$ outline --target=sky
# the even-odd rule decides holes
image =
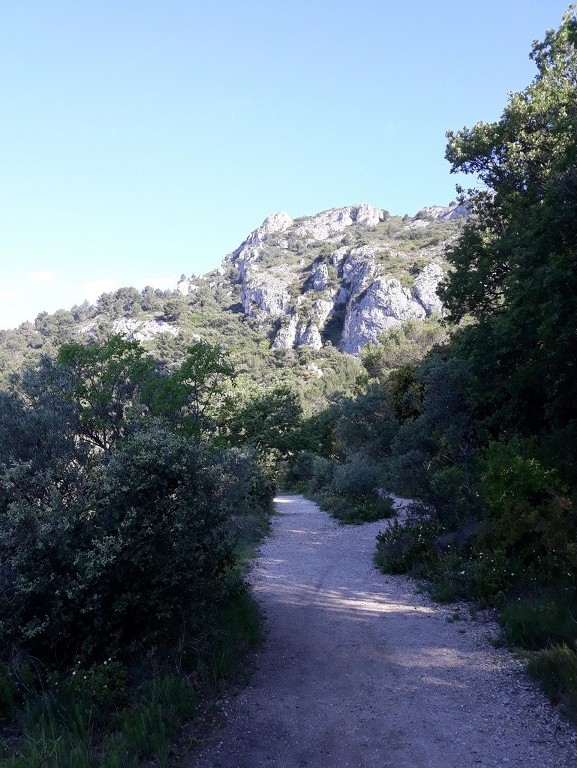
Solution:
[[[559,24],[570,0],[485,0],[481,3],[439,0],[125,0],[0,0],[0,328],[13,328],[45,311],[64,310],[122,286],[174,288],[181,275],[202,274],[211,270],[271,213],[284,210],[295,218],[331,208],[366,202],[396,214],[414,214],[425,205],[446,204],[455,198],[456,179],[444,158],[447,131],[499,119],[510,92],[524,89],[536,74],[530,44]]]

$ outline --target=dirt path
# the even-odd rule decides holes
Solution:
[[[277,516],[252,575],[255,593],[265,611],[267,633],[250,686],[223,707],[227,722],[190,764],[190,768],[381,768],[457,768],[503,766],[523,768],[577,768],[577,736],[523,674],[519,663],[505,650],[493,648],[488,638],[497,628],[489,621],[471,620],[466,610],[435,606],[404,577],[383,576],[371,566],[376,536],[385,523],[341,527],[312,503],[299,496],[280,495],[276,500]]]

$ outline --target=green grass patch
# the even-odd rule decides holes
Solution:
[[[505,640],[511,647],[533,650],[542,649],[555,644],[572,644],[577,642],[577,620],[575,616],[575,601],[552,590],[544,590],[538,594],[525,596],[507,604],[500,615]]]
[[[529,661],[527,668],[530,675],[538,680],[543,689],[551,700],[561,705],[567,714],[573,719],[577,719],[577,644],[575,643],[571,646],[564,644],[551,646],[534,654]]]

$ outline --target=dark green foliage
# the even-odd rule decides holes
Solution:
[[[235,372],[226,354],[217,346],[204,342],[196,342],[186,350],[186,354],[180,364],[167,374],[150,380],[142,401],[148,406],[152,415],[158,416],[171,425],[173,429],[191,436],[214,434],[228,404],[226,393],[228,384],[234,379]]]
[[[388,391],[376,383],[372,383],[353,400],[349,400],[341,405],[339,417],[336,422],[336,438],[340,454],[344,456],[353,456],[360,453],[371,458],[372,462],[377,462],[389,454],[391,443],[398,429],[398,424]]]
[[[455,321],[469,313],[479,321],[463,330],[463,346],[473,365],[477,398],[494,425],[527,433],[559,428],[577,417],[575,354],[577,346],[577,250],[575,245],[577,214],[577,187],[575,173],[577,157],[577,21],[570,9],[558,30],[548,32],[543,43],[534,44],[532,56],[539,70],[534,80],[523,92],[512,94],[499,122],[480,124],[449,135],[447,155],[454,171],[476,174],[488,191],[472,194],[471,205],[475,213],[466,226],[464,233],[447,255],[454,267],[441,294]]]
[[[577,518],[573,502],[567,495],[554,469],[547,469],[533,453],[530,446],[516,440],[510,443],[491,443],[487,448],[479,485],[486,507],[491,525],[484,538],[488,546],[498,546],[504,549],[508,557],[518,563],[528,577],[538,578],[541,583],[568,581],[577,582]]]
[[[387,529],[378,535],[375,562],[385,572],[401,574],[405,573],[420,577],[428,577],[431,573],[438,556],[435,544],[436,537],[442,530],[439,525],[418,515],[401,523],[394,519]]]
[[[577,642],[571,645],[563,644],[549,647],[536,653],[528,660],[528,672],[539,681],[544,691],[553,701],[562,705],[566,713],[574,719],[577,718]]]
[[[391,500],[382,496],[381,491],[382,467],[358,454],[345,463],[335,466],[331,480],[324,488],[319,500],[336,518],[345,523],[357,523],[373,521],[390,517],[394,515]]]
[[[205,344],[189,347],[180,365],[168,372],[135,343],[112,337],[86,348],[72,342],[63,346],[56,362],[44,357],[38,367],[13,378],[14,392],[0,394],[0,626],[3,664],[0,668],[0,723],[11,739],[4,754],[10,766],[136,766],[147,760],[167,766],[177,728],[195,709],[196,685],[210,687],[231,671],[259,635],[260,619],[243,581],[244,557],[266,529],[274,488],[253,447],[217,448],[215,442],[225,390],[233,382],[232,370],[218,349]]]
[[[422,384],[417,375],[418,369],[417,364],[404,364],[390,372],[386,381],[386,386],[389,392],[396,417],[401,424],[415,419],[421,411],[422,403]]]
[[[163,641],[182,632],[181,605],[188,604],[203,612],[222,601],[237,584],[233,569],[233,552],[227,522],[238,497],[249,493],[229,474],[221,456],[191,441],[160,430],[150,430],[133,436],[111,451],[107,465],[94,470],[86,479],[81,497],[66,499],[55,490],[40,506],[20,500],[7,505],[0,533],[2,561],[11,565],[3,574],[0,604],[0,625],[4,638],[42,658],[67,661],[77,655],[87,657],[115,653],[133,645]]]
[[[379,485],[381,471],[378,465],[372,462],[368,462],[364,457],[356,456],[346,463],[340,465],[335,468],[331,485],[332,490],[338,495],[349,497],[369,497],[375,493]]]
[[[9,668],[6,664],[0,662],[0,726],[3,721],[11,719],[16,706],[20,699],[18,688]]]
[[[440,355],[431,355],[415,370],[401,369],[402,376],[393,381],[393,402],[397,402],[396,412],[405,417],[392,442],[388,464],[388,478],[391,488],[404,495],[417,498],[435,507],[443,522],[449,524],[458,516],[469,515],[472,492],[472,463],[476,444],[472,411],[468,394],[468,364],[456,358],[443,359]],[[399,404],[406,403],[405,393],[419,393],[420,402],[411,409]]]
[[[386,498],[381,498],[376,494],[371,493],[365,496],[359,495],[351,498],[321,495],[316,499],[321,506],[328,511],[340,522],[346,524],[361,524],[367,522],[374,522],[392,517],[394,513],[392,502]]]
[[[311,466],[310,471],[309,488],[309,492],[314,494],[327,488],[332,482],[334,475],[335,463],[329,459],[314,454],[310,454],[310,462]]]
[[[295,392],[288,385],[278,385],[264,391],[248,392],[233,405],[234,409],[222,431],[228,445],[249,445],[255,448],[263,458],[268,454],[283,459],[294,449],[294,432],[299,425],[302,409]]]
[[[397,327],[392,328],[382,333],[378,345],[368,344],[361,352],[361,360],[370,378],[378,379],[381,383],[385,383],[391,371],[407,366],[414,366],[435,346],[440,344],[447,340],[447,332],[438,318],[433,317],[423,320],[410,320]]]
[[[56,361],[61,366],[59,392],[74,403],[78,412],[78,430],[83,437],[102,450],[108,451],[114,442],[124,435],[129,418],[129,411],[140,391],[152,374],[152,363],[144,354],[144,350],[138,342],[127,341],[119,336],[110,336],[104,343],[85,346],[75,341],[61,346]]]
[[[508,643],[515,647],[534,650],[555,644],[572,643],[577,641],[577,620],[573,614],[575,599],[574,590],[560,592],[558,588],[547,588],[511,601],[502,609],[501,618],[504,635]]]

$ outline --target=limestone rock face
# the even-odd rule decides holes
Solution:
[[[427,316],[433,313],[442,315],[443,311],[443,305],[436,291],[443,276],[443,271],[441,266],[436,263],[432,263],[425,266],[418,275],[415,280],[413,288],[413,294],[425,310]]]
[[[422,209],[416,214],[415,221],[448,221],[457,219],[468,215],[469,212],[467,204],[460,204],[454,203],[448,206],[428,206]]]
[[[114,321],[111,325],[113,333],[121,335],[128,340],[143,341],[147,341],[163,333],[167,333],[173,336],[178,335],[178,329],[166,321],[152,320],[139,321],[134,319],[121,318]]]
[[[407,288],[403,287],[398,279],[392,278],[380,277],[373,281],[361,297],[351,301],[347,310],[341,344],[341,350],[350,354],[358,354],[361,348],[370,342],[376,343],[380,334],[388,328],[410,319],[424,318],[426,314],[425,309]]]
[[[323,328],[334,307],[334,302],[327,299],[316,299],[311,306],[310,315],[315,321],[320,328]]]
[[[271,346],[272,350],[287,349],[292,349],[295,345],[297,339],[298,325],[298,319],[296,315],[292,315],[287,323],[280,327]]]
[[[341,350],[356,355],[364,345],[370,342],[376,343],[380,335],[386,329],[410,319],[423,319],[434,313],[442,314],[443,309],[442,304],[436,292],[439,283],[443,276],[443,270],[439,264],[432,263],[425,266],[416,277],[412,290],[402,286],[398,279],[381,276],[375,279],[364,292],[352,299],[348,304],[341,344]]]
[[[258,262],[260,255],[258,248],[250,246],[243,246],[239,250],[234,263],[238,269],[241,280],[245,280],[248,273],[251,267]]]
[[[331,302],[321,300],[312,305],[310,319],[301,319],[295,314],[291,315],[288,321],[281,325],[272,344],[272,350],[285,349],[290,349],[296,346],[307,346],[317,350],[322,348],[323,344],[321,334],[321,330],[324,326],[326,319],[332,310],[333,306]]]
[[[355,223],[368,227],[374,226],[385,219],[386,215],[385,210],[375,208],[367,204],[356,205],[324,211],[311,217],[304,217],[296,221],[294,231],[296,236],[306,239],[325,240],[341,232],[346,228]]]
[[[328,282],[329,276],[328,267],[325,263],[320,263],[315,266],[312,276],[312,286],[313,290],[318,291],[325,290],[328,286]]]
[[[176,289],[180,294],[184,295],[188,295],[198,290],[198,285],[194,284],[193,278],[188,278],[183,275],[178,282]]]
[[[259,227],[250,234],[241,246],[241,248],[246,247],[254,248],[262,244],[266,241],[267,237],[274,233],[280,233],[285,231],[292,226],[294,222],[291,216],[283,212],[277,212],[267,217],[260,227]]]
[[[323,345],[318,325],[312,322],[310,322],[305,325],[300,327],[298,333],[296,340],[296,344],[299,346],[307,346],[317,350],[321,349]]]
[[[374,260],[373,260],[377,250],[374,246],[367,245],[351,249],[345,259],[341,262],[340,273],[344,282],[348,285],[350,295],[355,295],[358,291],[362,290],[378,272]]]
[[[434,222],[451,221],[468,214],[466,207],[455,204],[423,208],[415,217],[397,217],[391,230],[389,214],[385,210],[364,204],[325,210],[315,215],[294,219],[286,213],[279,212],[267,217],[224,262],[238,277],[240,299],[245,315],[263,323],[281,322],[271,347],[276,350],[304,346],[320,349],[323,345],[323,335],[329,323],[332,342],[337,338],[341,350],[355,356],[367,342],[376,342],[384,330],[412,318],[423,318],[435,313],[442,314],[443,308],[436,291],[443,274],[442,262],[444,249],[456,230],[449,227],[446,241],[438,239],[438,226],[433,239],[418,233]],[[178,288],[182,292],[192,289],[184,284]]]
[[[258,271],[253,271],[246,274],[241,291],[241,301],[246,315],[262,321],[276,318],[286,313],[290,306],[290,296],[286,288],[286,284],[272,274]]]

